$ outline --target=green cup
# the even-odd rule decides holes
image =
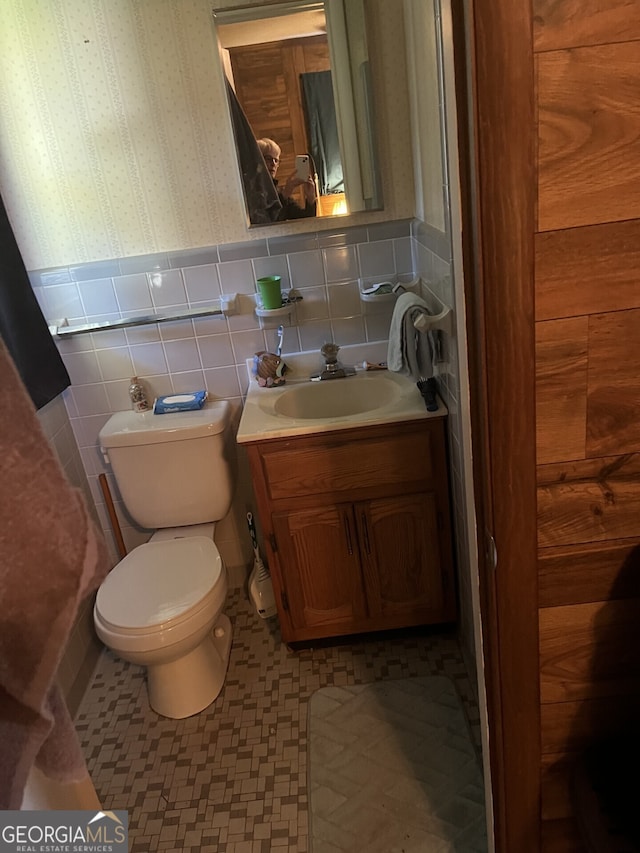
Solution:
[[[262,303],[262,307],[267,310],[280,308],[282,307],[281,276],[267,276],[258,279],[257,284]]]

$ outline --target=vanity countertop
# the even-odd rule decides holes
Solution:
[[[448,414],[447,408],[438,397],[438,411],[428,412],[422,397],[413,380],[388,370],[358,371],[355,375],[344,378],[310,382],[309,376],[321,368],[322,360],[318,353],[298,353],[282,356],[288,368],[284,385],[268,388],[259,386],[252,373],[253,361],[247,360],[249,388],[236,439],[238,443],[249,443],[263,440],[313,434],[413,420],[441,418]],[[377,344],[341,348],[339,358],[344,366],[360,364],[365,360],[376,363],[386,358],[386,349]],[[329,415],[335,401],[340,413],[335,416],[324,415],[324,407]],[[303,418],[295,415],[300,408],[304,413]]]

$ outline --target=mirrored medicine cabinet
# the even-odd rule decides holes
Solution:
[[[310,155],[315,174],[316,204],[310,215],[325,217],[383,208],[382,187],[377,149],[375,107],[372,89],[368,31],[368,0],[281,0],[277,2],[213,9],[213,19],[227,86],[230,119],[234,134],[249,226],[260,226],[300,217],[293,211],[305,209],[305,197],[301,186],[293,190],[294,209],[283,198],[283,187],[296,170],[296,155]],[[275,181],[264,158],[265,142],[259,147],[256,140],[272,140],[281,150]]]

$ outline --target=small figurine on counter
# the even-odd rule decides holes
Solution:
[[[284,375],[287,370],[287,366],[280,356],[266,351],[261,351],[254,354],[254,367],[253,372],[260,387],[276,387],[284,384],[285,380]]]

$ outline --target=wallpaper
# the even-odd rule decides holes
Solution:
[[[0,186],[28,269],[35,269],[253,239],[266,229],[247,229],[209,0],[22,0],[3,0],[0,34]],[[381,130],[379,142],[384,174],[385,211],[348,217],[344,225],[413,216],[413,182],[401,3],[385,16],[383,0],[371,0],[374,18],[372,56]],[[269,227],[269,234],[300,232],[298,223]],[[314,229],[336,226],[336,219],[314,222]]]

